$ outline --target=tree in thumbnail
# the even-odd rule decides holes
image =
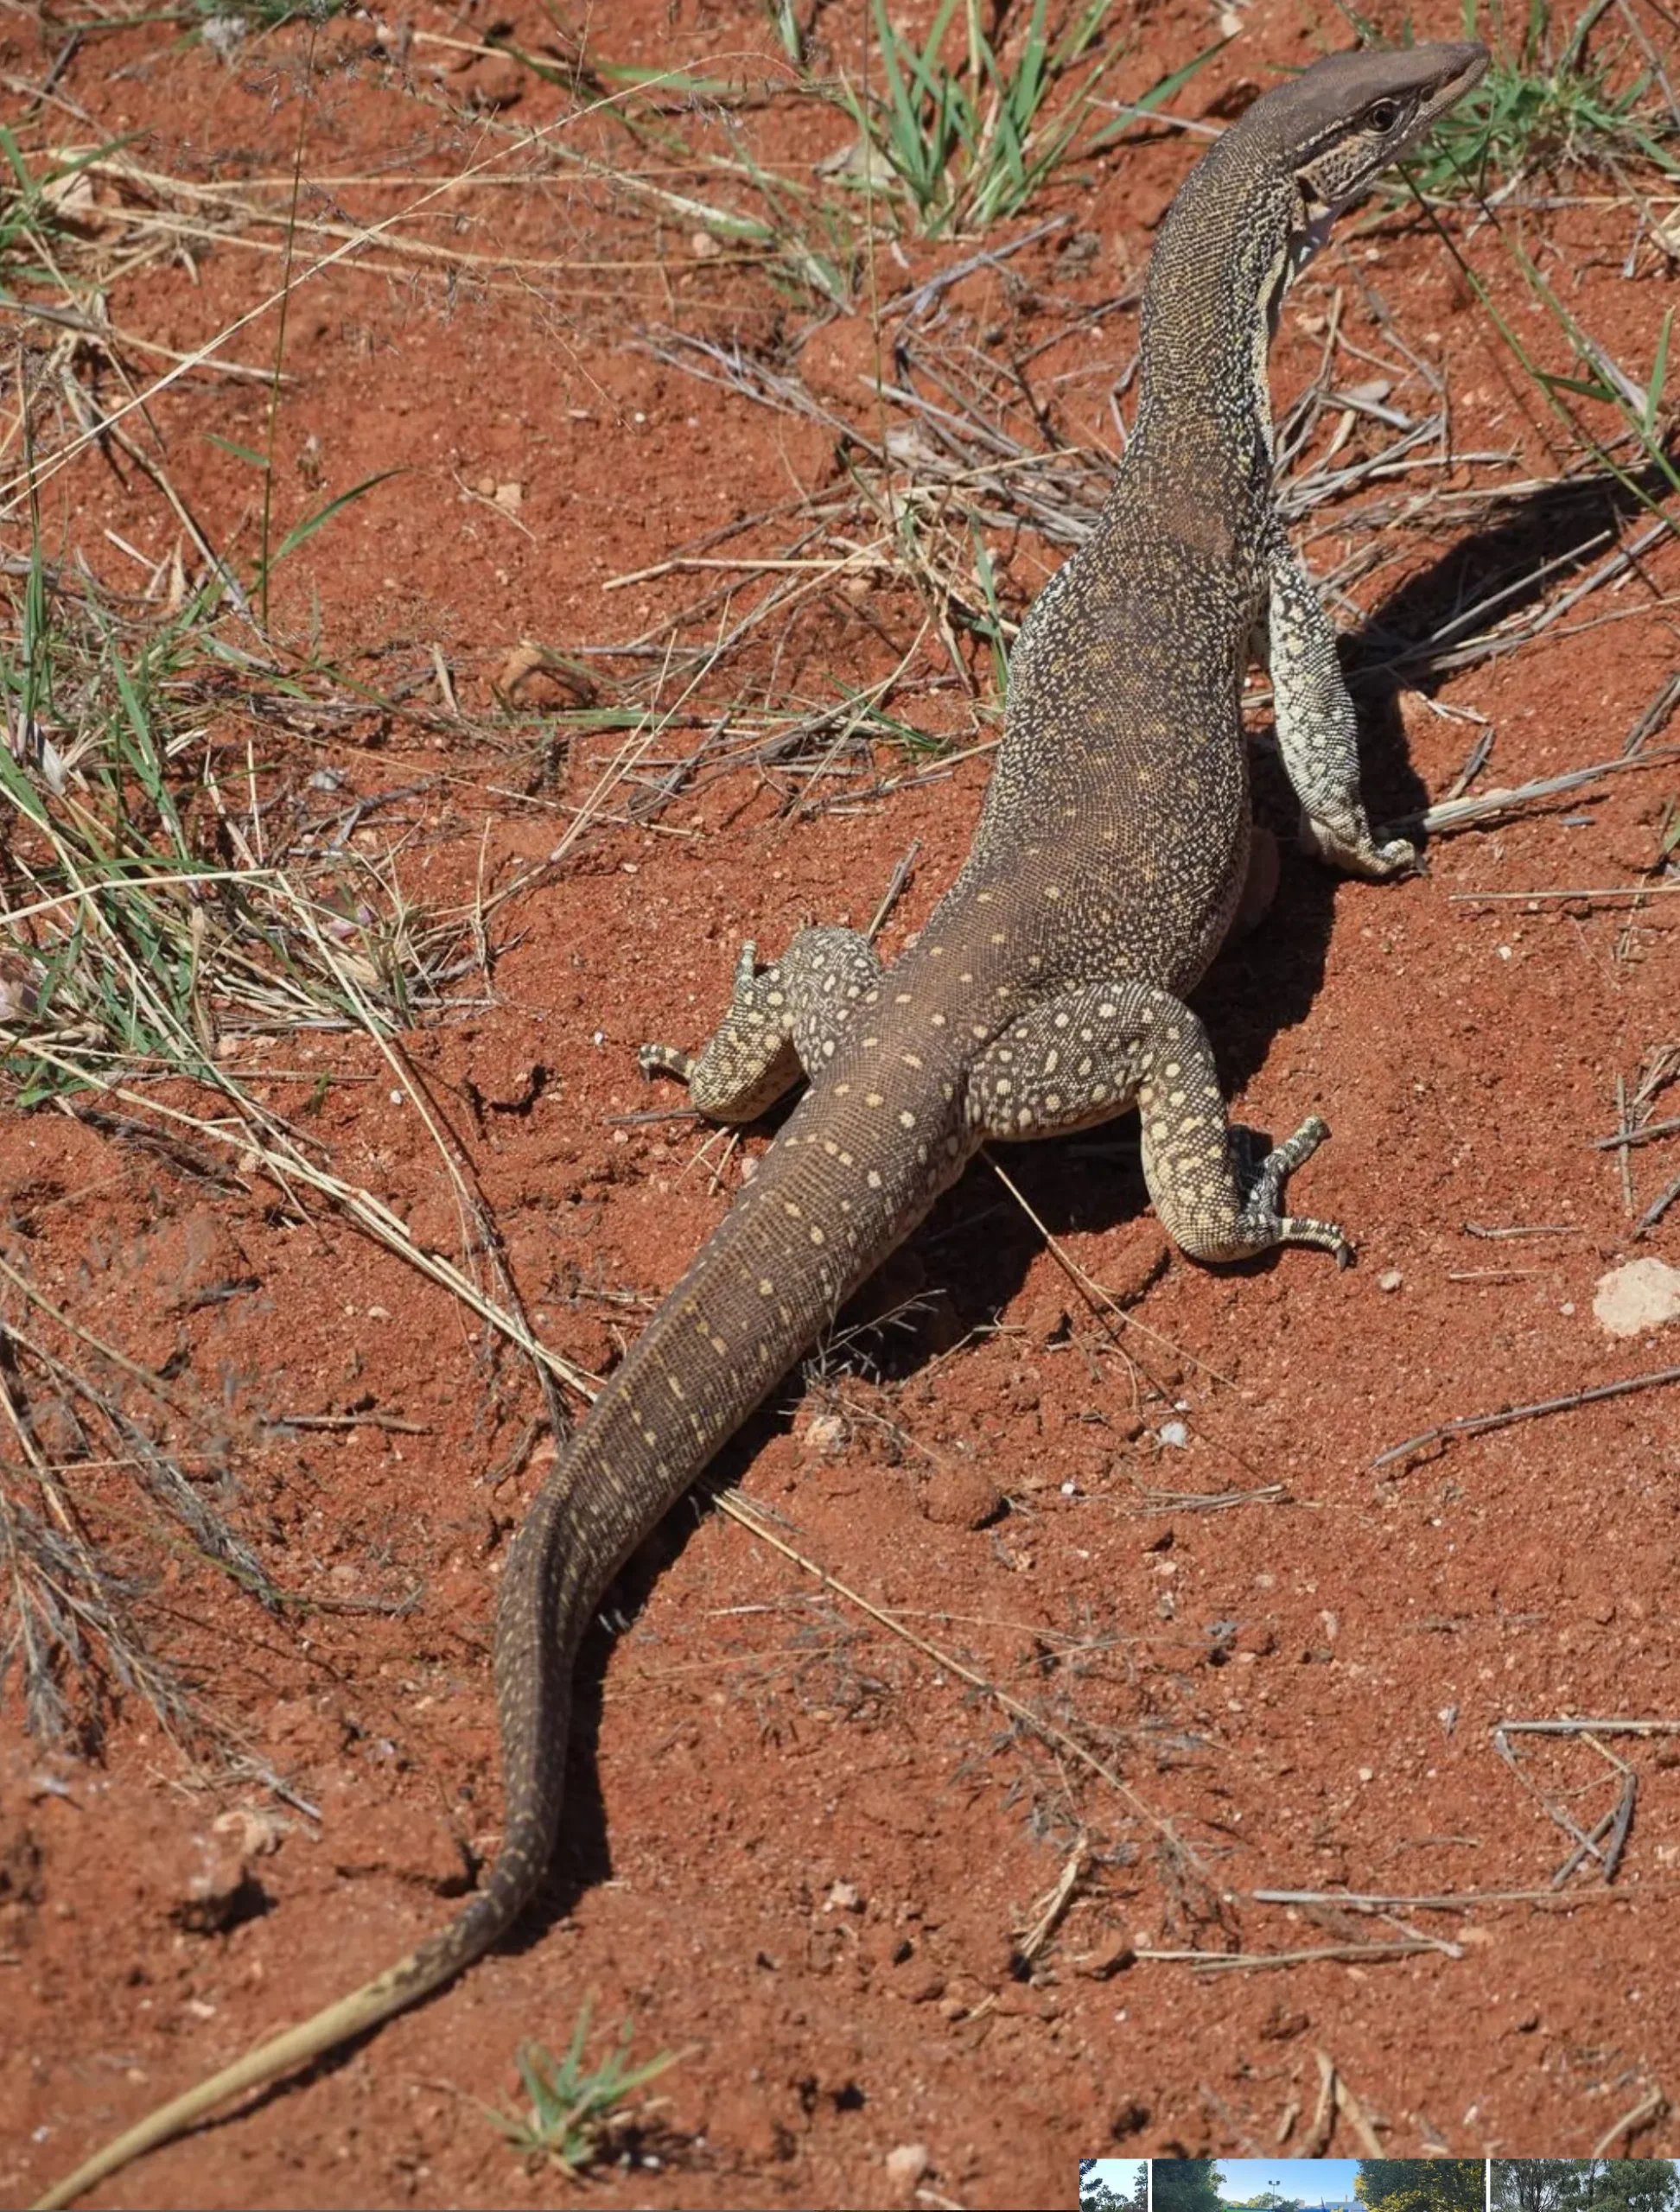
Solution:
[[[1153,2212],[1222,2212],[1217,2161],[1192,2159],[1158,2159],[1152,2163]]]
[[[1605,2159],[1578,2162],[1585,2170],[1585,2193],[1580,2201],[1582,2212],[1672,2212],[1680,2201],[1680,2184],[1674,2162],[1664,2159]]]
[[[1486,2199],[1486,2164],[1480,2160],[1403,2159],[1363,2159],[1355,2185],[1355,2196],[1371,2212],[1484,2212]]]
[[[1494,2161],[1491,2192],[1494,2212],[1674,2212],[1680,2204],[1680,2183],[1672,2161],[1659,2159],[1526,2159]]]
[[[1136,2163],[1130,2191],[1117,2188],[1098,2172],[1099,2161],[1082,2159],[1079,2163],[1079,2212],[1148,2212],[1148,2167],[1145,2162]]]

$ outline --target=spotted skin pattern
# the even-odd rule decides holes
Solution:
[[[654,1043],[642,1046],[638,1057],[643,1074],[669,1073],[687,1084],[691,1102],[707,1118],[728,1124],[748,1124],[762,1117],[805,1077],[819,1077],[837,1051],[840,1026],[835,1009],[853,1005],[880,982],[881,963],[869,940],[859,932],[832,927],[801,931],[776,966],[760,972],[755,943],[744,942],[737,959],[731,1003],[723,1020],[698,1056]]]
[[[1329,1134],[1315,1116],[1247,1174],[1230,1138],[1211,1045],[1202,1023],[1180,1000],[1152,986],[1123,981],[1090,986],[1037,1008],[1003,1033],[974,1065],[969,1091],[970,1118],[989,1138],[1019,1141],[1091,1127],[1136,1104],[1140,1111],[1144,1177],[1159,1217],[1180,1249],[1204,1262],[1225,1263],[1250,1258],[1282,1242],[1320,1244],[1345,1265],[1353,1258],[1351,1244],[1335,1224],[1279,1212],[1282,1181]]]
[[[1356,714],[1340,667],[1333,632],[1310,579],[1280,524],[1274,521],[1268,539],[1268,600],[1263,621],[1261,653],[1272,679],[1276,735],[1287,772],[1301,806],[1301,841],[1326,861],[1351,874],[1379,879],[1416,866],[1416,850],[1406,839],[1375,840],[1348,766],[1357,757]]]
[[[1372,836],[1359,796],[1354,721],[1322,612],[1276,521],[1265,348],[1283,284],[1330,220],[1478,79],[1486,60],[1480,47],[1422,46],[1403,53],[1332,56],[1255,102],[1192,173],[1157,236],[1144,304],[1137,424],[1093,535],[1039,595],[1015,645],[1004,736],[967,863],[911,949],[885,974],[854,931],[806,929],[767,970],[744,947],[727,1017],[699,1056],[650,1046],[643,1066],[686,1077],[697,1106],[718,1120],[752,1120],[807,1077],[807,1087],[746,1189],[614,1373],[543,1485],[505,1560],[494,1663],[506,1804],[503,1843],[485,1885],[451,1923],[374,1980],[144,2118],[41,2201],[59,2205],[230,2098],[360,2034],[455,1976],[510,1929],[542,1881],[559,1827],[573,1661],[610,1578],[857,1286],[922,1218],[983,1141],[1053,1135],[1140,1109],[1148,1183],[1162,1221],[1187,1253],[1219,1262],[1301,1242],[1348,1255],[1339,1229],[1281,1211],[1283,1184],[1327,1134],[1316,1116],[1251,1171],[1232,1149],[1206,1032],[1183,1002],[1232,923],[1250,855],[1250,799],[1238,701],[1250,640],[1259,632],[1273,671],[1280,745],[1316,849],[1341,868],[1380,877],[1408,864],[1410,847]]]

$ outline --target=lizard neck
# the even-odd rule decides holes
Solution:
[[[1139,410],[1131,448],[1141,465],[1153,459],[1219,509],[1269,494],[1273,448],[1267,354],[1277,308],[1293,270],[1304,259],[1300,194],[1293,178],[1255,160],[1255,149],[1231,133],[1193,170],[1163,223],[1152,257],[1142,309]]]

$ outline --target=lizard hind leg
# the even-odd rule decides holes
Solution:
[[[1233,1143],[1209,1040],[1200,1020],[1183,1002],[1159,987],[1128,981],[1085,987],[1044,1003],[995,1039],[973,1065],[968,1097],[970,1119],[990,1136],[1016,1141],[1087,1128],[1136,1106],[1141,1116],[1144,1175],[1159,1217],[1180,1249],[1201,1261],[1219,1263],[1244,1260],[1286,1242],[1320,1245],[1346,1262],[1352,1249],[1337,1225],[1279,1211],[1284,1182],[1328,1134],[1317,1116],[1246,1173]]]
[[[708,1119],[737,1125],[760,1119],[806,1075],[816,1073],[835,1050],[835,1040],[855,1004],[879,984],[880,964],[867,940],[855,931],[809,927],[798,934],[780,962],[760,972],[754,943],[744,942],[737,958],[730,1006],[712,1036],[697,1055],[659,1044],[644,1045],[637,1056],[644,1076],[665,1072],[687,1083],[693,1104]]]

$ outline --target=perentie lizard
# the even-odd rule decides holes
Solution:
[[[578,1646],[610,1578],[857,1287],[924,1217],[984,1140],[1047,1137],[1140,1110],[1144,1172],[1161,1221],[1187,1254],[1231,1262],[1291,1241],[1352,1256],[1340,1228],[1279,1210],[1285,1180],[1327,1134],[1314,1117],[1250,1171],[1238,1162],[1205,1029],[1184,1001],[1225,935],[1245,879],[1251,815],[1238,694],[1251,643],[1270,665],[1278,740],[1311,845],[1340,868],[1381,878],[1413,861],[1408,843],[1374,838],[1359,794],[1355,723],[1327,620],[1280,524],[1274,493],[1267,350],[1282,291],[1335,218],[1482,75],[1486,52],[1468,42],[1329,57],[1255,102],[1191,174],[1159,232],[1145,293],[1137,424],[1098,526],[1033,605],[1014,651],[1004,736],[968,861],[909,952],[884,974],[864,937],[840,928],[806,929],[766,972],[744,948],[724,1023],[698,1058],[648,1047],[643,1065],[684,1074],[703,1113],[751,1121],[805,1077],[809,1087],[741,1196],[603,1389],[537,1497],[505,1564],[494,1652],[506,1805],[504,1843],[484,1886],[452,1923],[372,1982],[150,2115],[41,2201],[56,2207],[232,2096],[365,2031],[455,1976],[511,1929],[544,1877],[559,1825],[572,1673]]]

